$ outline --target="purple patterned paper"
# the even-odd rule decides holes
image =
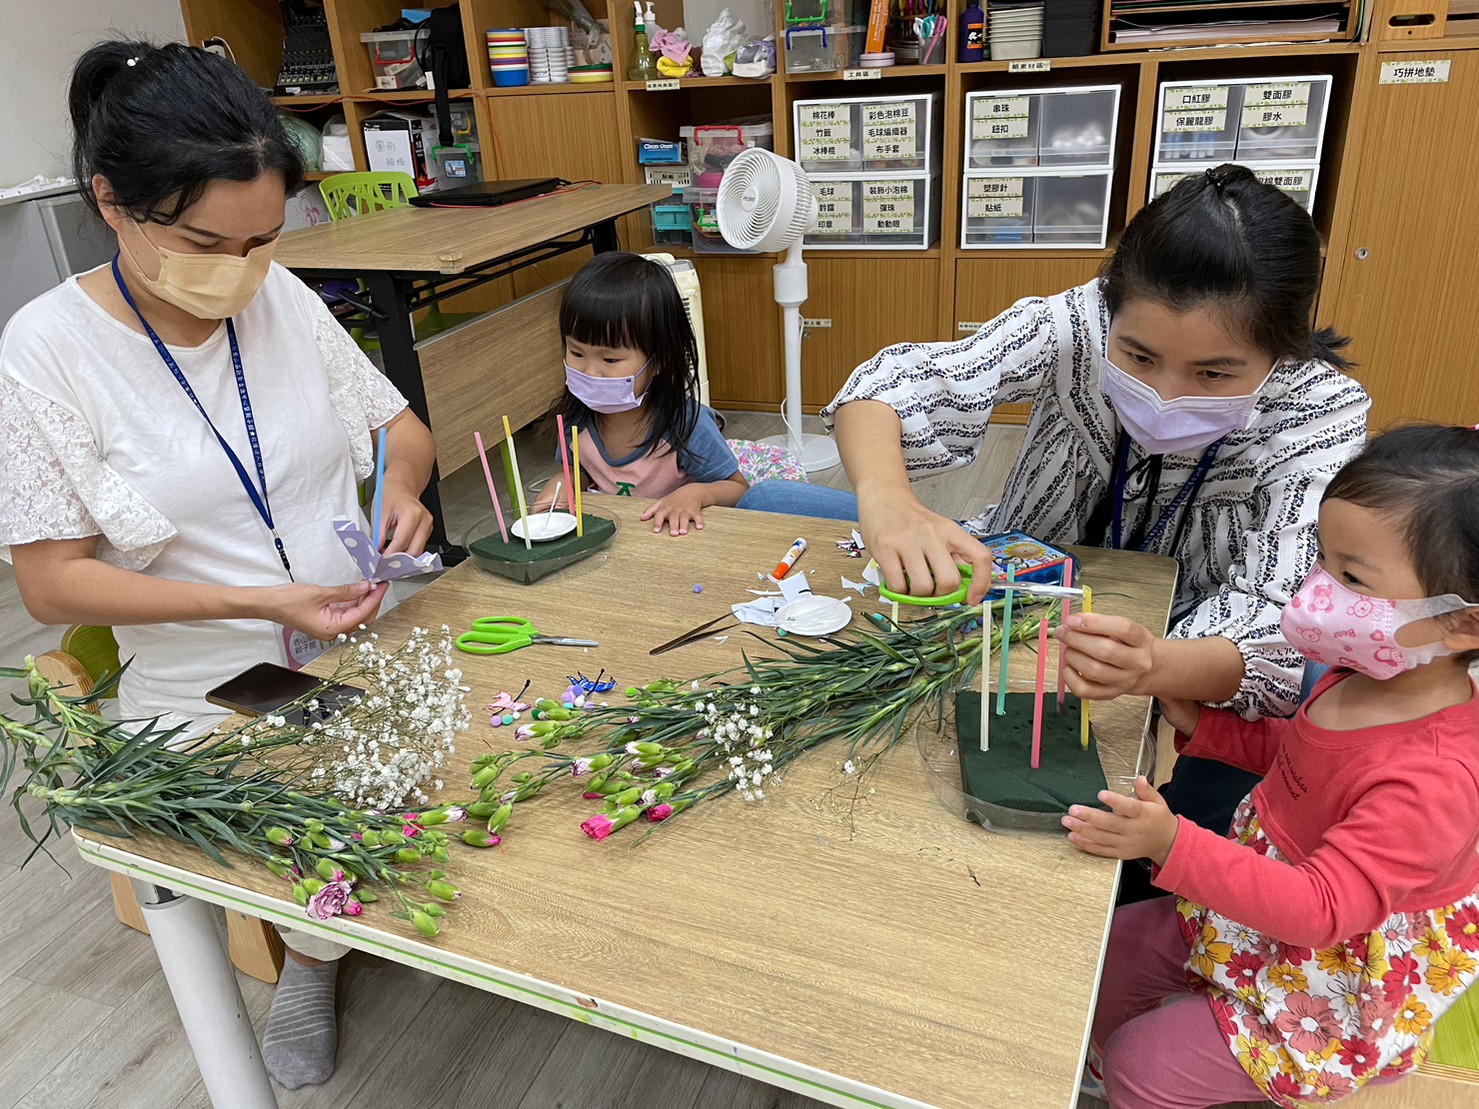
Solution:
[[[333,522],[334,531],[358,566],[363,577],[375,584],[444,570],[439,554],[428,552],[415,557],[403,552],[382,555],[375,551],[372,540],[352,519],[336,518]]]

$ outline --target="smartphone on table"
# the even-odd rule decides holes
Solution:
[[[304,726],[313,721],[329,719],[337,710],[364,696],[364,690],[337,683],[326,686],[315,676],[263,661],[208,691],[205,698],[209,703],[250,716],[283,715],[290,724]],[[310,712],[306,704],[294,704],[309,698],[317,700],[319,706]]]

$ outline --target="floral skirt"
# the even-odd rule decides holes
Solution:
[[[1431,1025],[1479,977],[1479,892],[1454,904],[1420,913],[1395,913],[1376,930],[1318,951],[1281,943],[1184,898],[1178,901],[1181,929],[1189,947],[1188,978],[1194,989],[1205,991],[1218,1025],[1242,1067],[1270,1101],[1285,1107],[1342,1099],[1377,1076],[1395,1077],[1414,1069],[1425,1053]],[[1287,861],[1263,834],[1251,798],[1246,798],[1236,813],[1232,834],[1241,843],[1273,859]]]

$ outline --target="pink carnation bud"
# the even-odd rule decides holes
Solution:
[[[584,821],[581,826],[583,831],[589,836],[597,841],[604,840],[615,830],[613,823],[606,815],[597,814]]]
[[[363,914],[363,906],[358,900],[349,900],[345,905],[343,911],[345,915],[352,916],[357,916]]]
[[[652,807],[645,811],[648,820],[654,822],[660,822],[672,815],[673,809],[671,805],[666,803],[662,803]]]

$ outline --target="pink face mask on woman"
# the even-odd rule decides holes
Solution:
[[[1454,652],[1439,641],[1414,646],[1398,646],[1397,633],[1406,625],[1475,606],[1453,594],[1430,598],[1396,600],[1360,595],[1337,581],[1321,565],[1316,565],[1282,613],[1281,624],[1286,640],[1308,658],[1320,664],[1353,669],[1382,681]]]

